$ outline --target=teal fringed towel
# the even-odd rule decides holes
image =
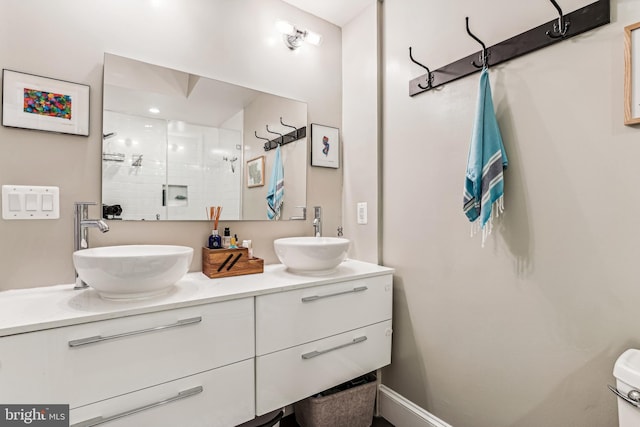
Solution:
[[[473,224],[472,231],[482,230],[482,244],[483,248],[487,236],[491,233],[494,219],[504,210],[504,186],[503,171],[507,166],[508,162],[494,110],[488,73],[488,69],[484,68],[481,72],[477,109],[467,166],[463,201],[464,213]]]
[[[284,171],[281,156],[281,149],[279,144],[276,149],[274,161],[269,184],[267,196],[266,198],[268,207],[267,214],[269,220],[279,220],[282,212],[284,193]]]

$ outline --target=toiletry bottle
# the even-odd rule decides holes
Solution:
[[[212,230],[212,233],[210,237],[209,236],[208,245],[209,249],[218,249],[222,248],[222,243],[221,238],[218,233],[218,230]]]
[[[243,247],[248,249],[248,256],[249,258],[253,258],[252,240],[243,240],[242,244],[242,248]]]
[[[229,248],[231,243],[230,230],[227,226],[226,228],[225,226],[224,233],[222,240],[222,247],[226,249],[228,249]]]

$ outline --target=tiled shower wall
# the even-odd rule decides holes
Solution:
[[[120,218],[130,220],[145,220],[168,219],[174,220],[197,219],[206,219],[206,206],[223,206],[222,219],[238,219],[241,211],[240,192],[242,180],[242,139],[240,131],[201,126],[181,122],[152,119],[105,111],[104,128],[107,134],[113,129],[117,133],[103,142],[103,158],[114,158],[113,154],[124,154],[124,161],[103,160],[103,203],[121,205],[123,212]],[[140,154],[142,158],[139,167],[133,164]],[[163,207],[163,189],[165,202]]]

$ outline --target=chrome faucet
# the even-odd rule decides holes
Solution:
[[[82,249],[86,249],[89,247],[88,240],[88,228],[94,227],[97,228],[104,233],[109,231],[109,227],[103,219],[88,219],[88,206],[97,204],[94,202],[75,202],[74,219],[74,252]],[[78,276],[77,272],[74,268],[75,285],[74,289],[83,289],[89,287]]]
[[[320,206],[315,206],[314,209],[314,221],[313,219],[314,235],[316,237],[321,237],[322,233],[322,229],[321,214],[322,210]]]

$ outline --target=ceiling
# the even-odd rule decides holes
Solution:
[[[367,7],[370,5],[375,4],[376,0],[282,0],[304,11],[319,17],[340,27],[342,27],[349,22]]]

